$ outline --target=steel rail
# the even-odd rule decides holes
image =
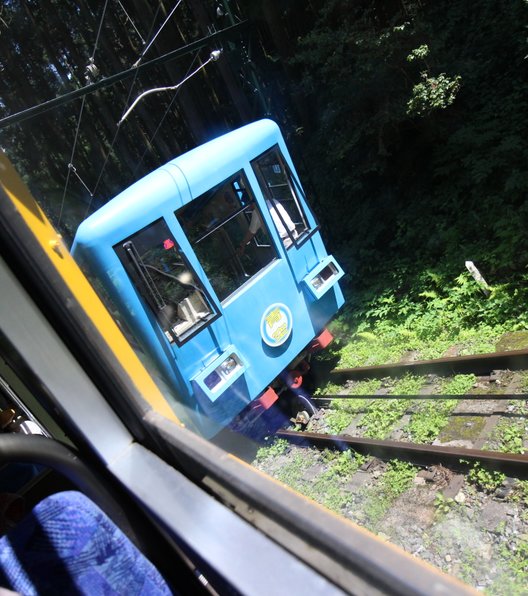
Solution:
[[[317,403],[328,403],[336,399],[353,400],[439,400],[464,400],[475,401],[514,400],[528,400],[528,394],[497,394],[489,393],[487,394],[465,394],[461,395],[429,394],[402,395],[390,394],[336,394],[311,397]]]
[[[408,443],[398,441],[380,440],[342,435],[331,435],[296,431],[282,430],[277,432],[276,436],[302,446],[335,447],[342,449],[351,448],[360,453],[377,457],[383,460],[398,459],[422,466],[429,466],[441,463],[457,469],[467,469],[470,464],[477,462],[482,463],[491,469],[502,472],[508,476],[523,479],[528,479],[528,455],[524,455],[457,447]]]
[[[442,358],[438,359],[386,364],[351,368],[334,369],[329,372],[333,381],[357,380],[368,378],[382,378],[388,376],[396,377],[411,373],[419,375],[432,374],[441,375],[464,374],[473,373],[477,375],[489,374],[492,370],[519,370],[528,369],[528,349],[464,356]]]

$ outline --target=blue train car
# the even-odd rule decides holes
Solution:
[[[144,356],[153,360],[176,396],[173,406],[183,422],[208,437],[273,404],[284,372],[296,367],[316,338],[324,336],[326,324],[344,302],[338,282],[344,271],[327,251],[277,124],[269,120],[260,120],[215,139],[175,159],[141,179],[98,210],[79,226],[71,253],[110,298],[117,318],[123,320]]]

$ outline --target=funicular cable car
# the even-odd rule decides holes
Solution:
[[[180,419],[208,438],[225,426],[239,427],[275,402],[284,384],[284,373],[303,361],[312,343],[328,343],[330,337],[324,327],[345,300],[337,282],[344,273],[334,258],[326,252],[317,224],[277,124],[263,119],[215,139],[175,159],[141,179],[82,222],[75,237],[71,253],[105,291],[145,356],[153,359],[180,401],[173,402]]]

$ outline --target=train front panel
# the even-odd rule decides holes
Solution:
[[[260,396],[322,330],[344,301],[337,282],[344,273],[332,256],[328,255],[278,127],[266,119],[224,135],[175,159],[130,187],[81,224],[74,243],[73,254],[87,266],[112,301],[125,326],[130,329],[145,359],[153,359],[176,396],[174,407],[181,418],[205,436],[212,436]]]

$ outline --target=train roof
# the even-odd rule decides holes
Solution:
[[[73,251],[79,243],[85,246],[95,245],[103,240],[116,243],[130,230],[135,231],[143,227],[155,212],[160,217],[168,211],[173,212],[225,179],[273,145],[283,140],[279,128],[274,121],[263,119],[247,125],[209,141],[173,159],[136,182],[112,199],[80,224],[74,242]]]

